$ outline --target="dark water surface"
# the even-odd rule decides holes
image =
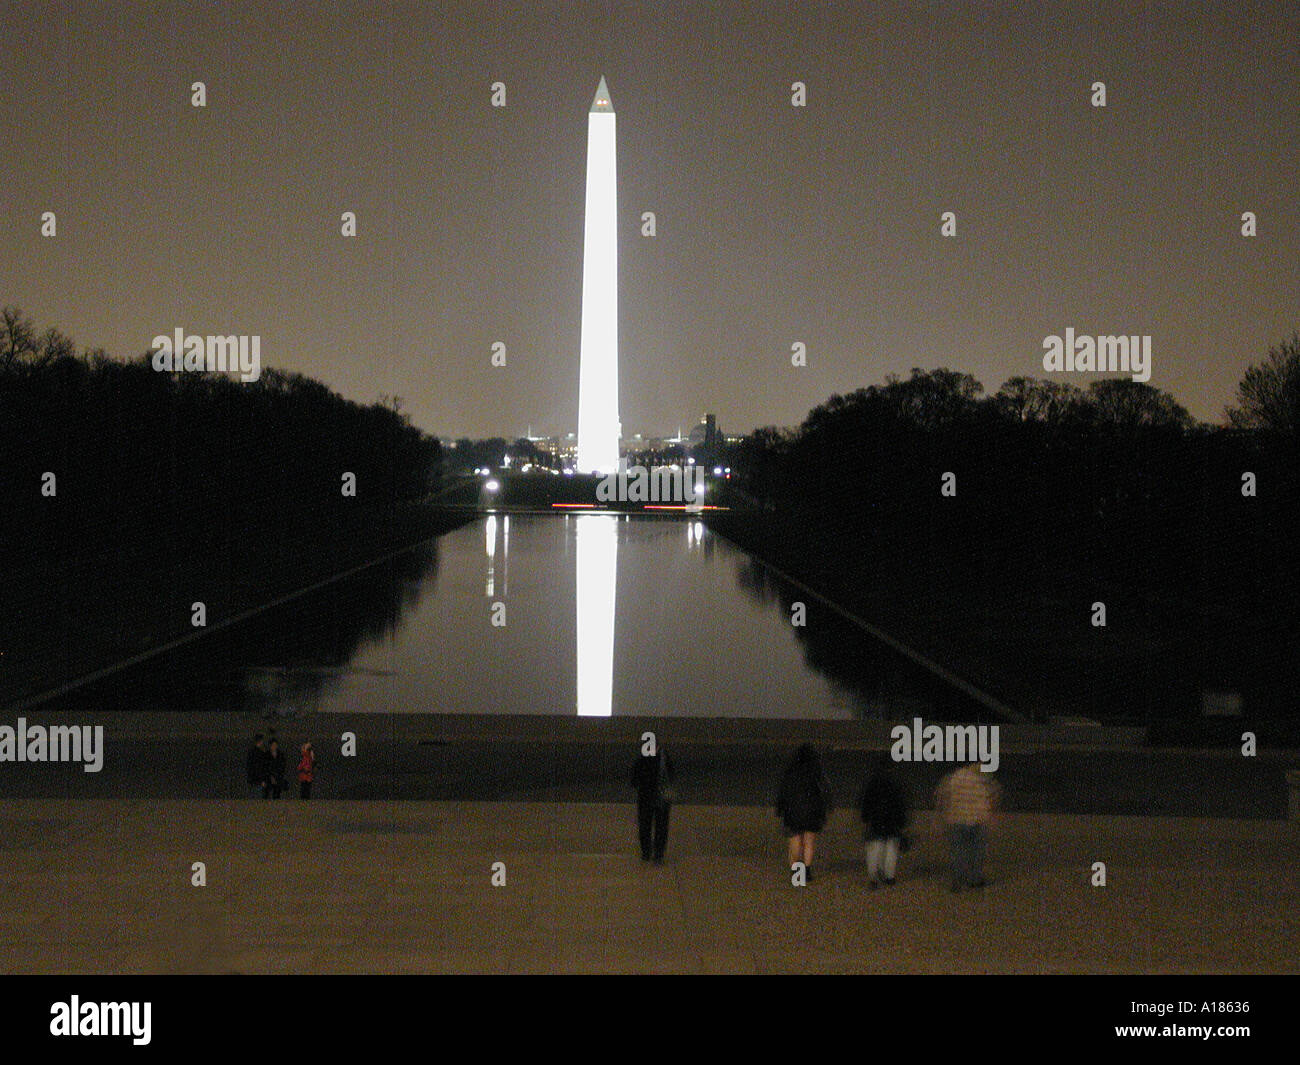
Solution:
[[[488,514],[406,554],[188,644],[59,701],[61,708],[189,710],[234,709],[284,713],[411,713],[813,719],[936,717],[978,719],[978,708],[857,627],[788,586],[758,562],[694,520],[599,514],[531,514]],[[804,602],[802,627],[793,624],[795,602]]]
[[[440,539],[437,581],[384,637],[367,642],[319,699],[319,711],[426,711],[442,713],[756,717],[761,718],[845,718],[873,710],[871,700],[810,667],[788,613],[752,579],[745,581],[746,557],[696,522],[589,515],[499,514],[451,532]]]

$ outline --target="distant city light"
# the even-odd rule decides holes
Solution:
[[[496,491],[499,489],[500,485],[498,481],[494,479],[491,479],[486,482],[484,487],[489,491]]]
[[[721,476],[723,472],[723,468],[719,466],[715,466],[713,469],[713,474],[716,476]]]

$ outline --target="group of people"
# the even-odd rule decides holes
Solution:
[[[953,891],[984,886],[983,869],[988,830],[998,805],[999,787],[974,761],[944,776],[935,793],[935,808],[942,818],[950,847]],[[858,809],[864,827],[866,868],[870,888],[894,885],[899,855],[908,848],[909,802],[888,754],[879,754],[858,796]],[[817,835],[824,829],[834,802],[818,755],[810,743],[799,746],[781,776],[775,807],[787,834],[789,866],[801,864],[805,882],[812,880]],[[666,851],[675,773],[667,753],[661,747],[652,754],[642,753],[632,766],[631,783],[637,792],[638,832],[642,860],[662,864]],[[288,790],[285,755],[276,736],[256,733],[247,755],[247,778],[253,797],[277,799]],[[311,742],[303,742],[297,772],[300,799],[308,800],[320,765]]]
[[[247,780],[253,797],[265,799],[279,799],[288,789],[286,774],[286,755],[273,732],[269,737],[259,731],[254,737],[248,752],[246,763]],[[310,799],[312,786],[318,769],[318,760],[311,742],[304,742],[301,746],[301,758],[296,769],[300,799]]]
[[[983,866],[988,831],[999,802],[999,787],[976,761],[960,766],[943,778],[935,792],[935,809],[942,819],[950,850],[953,892],[984,886]],[[895,884],[899,854],[909,848],[909,802],[888,753],[879,754],[858,796],[858,808],[864,828],[866,864],[870,889]],[[790,867],[801,863],[805,882],[811,881],[817,834],[824,829],[834,802],[816,750],[808,743],[799,747],[782,773],[775,806],[788,837]],[[666,752],[660,749],[654,754],[642,754],[633,765],[632,782],[637,792],[639,838],[642,860],[662,863],[666,850],[674,773]]]

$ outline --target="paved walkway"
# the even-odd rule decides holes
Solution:
[[[891,748],[889,721],[763,721],[744,719],[684,719],[509,717],[403,714],[312,715],[273,722],[287,752],[291,777],[300,741],[311,738],[324,762],[316,787],[319,799],[355,801],[617,803],[630,801],[629,771],[647,730],[656,732],[675,762],[677,797],[689,805],[771,807],[783,769],[799,742],[813,742],[821,753],[836,803],[847,807],[855,800],[876,756]],[[1237,747],[1197,750],[1155,748],[1142,745],[1143,730],[1007,726],[1001,730],[999,780],[1007,810],[1018,813],[1282,819],[1287,811],[1286,771],[1300,765],[1300,751],[1265,748],[1246,758]],[[27,725],[103,724],[104,746],[102,771],[90,773],[64,763],[0,763],[0,805],[11,799],[150,800],[236,800],[245,795],[245,759],[251,735],[270,726],[256,715],[192,713],[33,714],[24,716]],[[930,806],[933,789],[951,763],[900,763],[898,776],[917,808]],[[343,757],[343,733],[355,735],[355,757]]]
[[[184,801],[31,799],[0,802],[0,970],[11,973],[271,972],[1300,972],[1300,826],[1277,821],[1019,814],[1006,816],[991,849],[988,888],[953,896],[946,890],[942,848],[924,813],[897,887],[869,893],[861,863],[857,827],[847,811],[836,816],[822,840],[816,880],[806,888],[790,887],[782,838],[770,813],[750,807],[687,806],[674,809],[668,864],[643,866],[635,852],[632,806],[612,804]],[[1089,886],[1091,863],[1107,862],[1108,887]],[[206,862],[207,887],[190,886],[194,861]],[[493,862],[505,862],[506,886],[491,886]]]

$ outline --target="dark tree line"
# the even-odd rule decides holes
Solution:
[[[0,325],[0,461],[4,469],[0,526],[8,553],[45,550],[53,544],[100,543],[126,535],[182,537],[198,542],[219,528],[309,526],[321,531],[348,506],[390,505],[423,497],[435,488],[441,460],[439,442],[409,424],[398,403],[360,405],[299,374],[264,368],[258,381],[246,383],[223,374],[155,372],[146,354],[132,361],[116,361],[97,349],[78,353],[72,341],[52,328],[41,333],[19,310],[5,307]],[[343,495],[344,473],[356,475],[355,497]]]
[[[874,583],[877,602],[893,601],[901,618],[940,601],[959,613],[967,596],[1010,603],[1036,595],[1124,601],[1126,611],[1200,669],[1199,683],[1248,686],[1250,674],[1288,675],[1300,641],[1300,575],[1295,540],[1300,527],[1300,337],[1292,337],[1247,371],[1223,427],[1197,424],[1169,394],[1127,378],[1095,381],[1085,389],[1060,381],[1014,378],[988,397],[975,377],[944,368],[831,397],[812,411],[797,430],[759,429],[730,450],[734,482],[786,537],[801,540],[791,557],[845,581],[844,594]]]
[[[446,467],[449,474],[462,476],[472,474],[483,466],[495,471],[507,465],[516,470],[526,464],[558,470],[560,465],[558,459],[548,450],[541,448],[534,442],[525,437],[517,438],[512,442],[500,437],[492,437],[481,440],[474,440],[470,438],[459,438],[445,452]]]

